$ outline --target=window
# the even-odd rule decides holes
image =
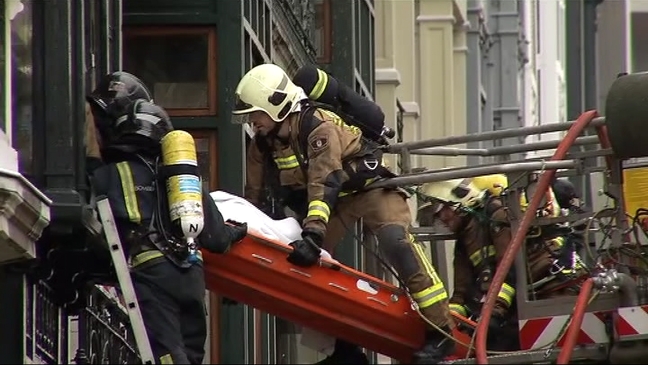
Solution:
[[[216,116],[217,89],[216,50],[216,36],[215,29],[211,27],[183,27],[165,26],[163,27],[130,27],[124,29],[123,60],[124,70],[135,74],[150,87],[155,101],[166,109],[171,116]]]
[[[0,3],[3,7],[4,14],[2,20],[4,38],[0,60],[2,67],[2,105],[3,113],[0,117],[2,127],[11,140],[14,148],[18,151],[20,172],[28,175],[32,169],[32,106],[33,102],[32,83],[32,27],[33,21],[31,0],[6,0]]]
[[[331,62],[332,44],[332,28],[331,23],[332,19],[331,8],[331,0],[314,0],[315,14],[315,27],[313,41],[317,54],[317,61],[321,64]]]
[[[193,137],[195,142],[200,173],[203,180],[203,186],[210,192],[217,189],[217,173],[218,169],[217,150],[217,136],[215,130],[190,130],[189,132]]]

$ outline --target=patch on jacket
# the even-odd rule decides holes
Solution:
[[[311,148],[314,152],[318,152],[325,149],[328,145],[329,143],[328,136],[316,136],[311,139],[309,143]]]

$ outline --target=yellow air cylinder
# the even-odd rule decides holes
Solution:
[[[204,227],[204,216],[202,200],[202,182],[198,170],[196,147],[193,137],[185,131],[176,130],[167,134],[161,141],[162,161],[166,171],[166,184],[171,225],[174,233],[181,236],[186,241],[189,253],[188,262],[197,262],[197,248],[196,239]]]

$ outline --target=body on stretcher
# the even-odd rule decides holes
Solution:
[[[224,218],[248,223],[249,234],[243,241],[233,246],[230,252],[224,255],[211,254],[204,251],[206,281],[208,289],[232,299],[327,335],[325,342],[332,343],[332,337],[337,337],[406,363],[410,362],[412,353],[421,347],[424,337],[425,323],[413,308],[410,299],[403,290],[376,278],[343,265],[333,259],[324,251],[319,265],[308,268],[294,266],[285,259],[292,249],[286,244],[302,237],[299,223],[291,218],[275,221],[242,198],[224,192],[218,191],[211,194]],[[320,351],[328,347],[313,342],[311,346]],[[464,346],[457,346],[458,353],[466,354]]]

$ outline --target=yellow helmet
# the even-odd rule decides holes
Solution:
[[[292,112],[298,110],[301,100],[308,99],[302,88],[295,85],[282,68],[274,64],[263,64],[253,68],[245,74],[239,83],[235,91],[236,102],[232,113],[236,116],[243,116],[232,120],[236,123],[247,123],[247,115],[255,111],[263,111],[276,122],[281,122]]]
[[[465,207],[472,207],[481,203],[485,191],[474,186],[471,179],[455,179],[451,180],[427,183],[423,184],[419,189],[422,194],[439,202],[453,204],[459,204]],[[419,210],[427,207],[435,203],[434,201],[428,201],[420,206]]]
[[[472,185],[481,190],[488,190],[492,196],[500,196],[504,190],[508,187],[508,180],[505,174],[491,174],[487,175],[479,176],[472,178]]]

